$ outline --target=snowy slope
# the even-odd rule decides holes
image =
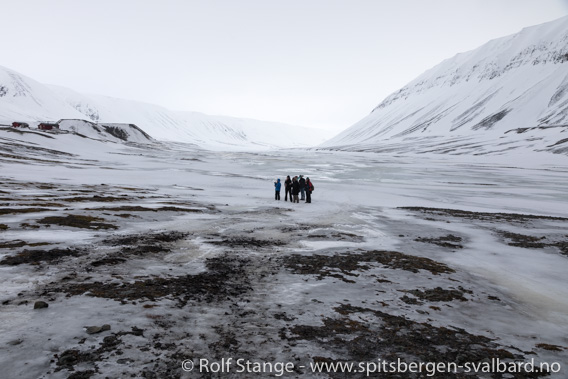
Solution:
[[[9,69],[0,66],[0,124],[9,124],[13,121],[56,121],[62,119],[83,119],[100,124],[134,124],[155,139],[199,144],[204,147],[220,149],[264,149],[269,148],[313,146],[323,142],[329,135],[324,131],[270,122],[221,116],[212,116],[194,112],[182,112],[172,111],[157,105],[97,95],[85,95],[66,88],[45,85]]]
[[[58,122],[61,131],[66,131],[90,138],[104,141],[119,142],[133,142],[146,143],[154,141],[149,135],[135,125],[134,124],[106,123],[96,123],[79,119],[63,119]]]
[[[186,112],[172,111],[160,106],[140,102],[97,95],[84,95],[62,87],[48,86],[70,105],[93,121],[133,123],[140,127],[155,138],[170,141],[189,142],[212,148],[292,147],[312,146],[322,142],[330,136],[320,130],[312,129],[278,123],[224,116],[213,116],[195,112]]]
[[[160,106],[140,102],[97,95],[84,95],[63,87],[48,86],[70,105],[93,121],[134,123],[155,138],[164,140],[195,143],[210,148],[235,148],[292,147],[313,146],[325,141],[330,136],[324,131],[272,122],[221,116],[213,116],[195,112],[186,112],[172,111]]]
[[[12,70],[0,66],[0,123],[5,123],[17,120],[46,120],[56,121],[63,118],[85,118],[82,114],[73,108],[69,106],[57,96],[46,86],[30,78],[20,74]]]
[[[562,140],[568,137],[568,16],[548,23],[523,29],[520,33],[491,41],[475,50],[457,55],[432,68],[398,91],[390,95],[366,117],[322,146],[330,148],[382,151],[404,151],[460,153],[496,153],[514,149],[549,150],[566,153]]]

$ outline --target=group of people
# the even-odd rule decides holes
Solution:
[[[289,175],[288,175],[284,183],[285,187],[285,201],[288,201],[288,196],[289,194],[290,201],[294,203],[299,203],[300,200],[305,200],[306,203],[311,203],[311,195],[314,189],[313,183],[311,181],[309,177],[304,179],[303,175],[295,176],[291,179]],[[278,178],[274,183],[275,189],[275,200],[280,200],[280,193],[282,184]]]

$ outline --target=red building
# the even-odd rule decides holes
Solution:
[[[38,129],[43,130],[48,130],[59,129],[59,125],[57,123],[47,122],[42,122],[38,124]]]
[[[12,127],[21,128],[29,128],[29,124],[24,122],[18,122],[16,121],[12,123]]]

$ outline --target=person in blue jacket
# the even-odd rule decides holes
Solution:
[[[274,182],[275,190],[275,200],[280,200],[280,195],[281,185],[280,178],[279,180],[278,178],[276,182]]]

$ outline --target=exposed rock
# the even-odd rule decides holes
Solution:
[[[107,331],[111,329],[110,325],[106,324],[105,324],[101,326],[90,326],[86,327],[86,332],[89,334],[95,334],[100,333],[104,331]]]
[[[41,309],[48,308],[49,306],[49,304],[43,301],[36,301],[34,304],[34,309]]]

